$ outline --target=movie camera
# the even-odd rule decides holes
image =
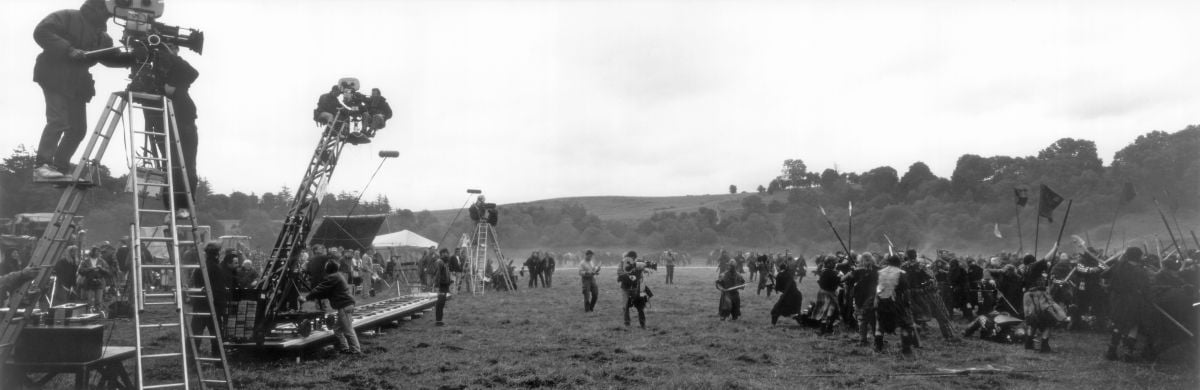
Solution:
[[[121,42],[131,61],[131,69],[129,90],[135,92],[162,93],[155,70],[159,64],[159,57],[165,50],[174,55],[175,50],[172,46],[184,47],[202,55],[204,40],[204,34],[196,29],[173,26],[161,23],[156,20],[164,14],[164,0],[106,0],[105,5],[113,18],[122,21],[116,24],[124,26]]]
[[[498,222],[498,206],[494,203],[487,203],[485,198],[480,190],[468,190],[468,193],[478,195],[475,203],[470,206],[469,211],[469,215],[472,220],[477,223],[485,221],[494,227]]]

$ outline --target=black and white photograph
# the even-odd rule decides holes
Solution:
[[[7,0],[0,36],[0,301],[0,389],[792,389],[861,388],[1010,389],[1200,389],[1200,22],[1200,1],[871,0]]]

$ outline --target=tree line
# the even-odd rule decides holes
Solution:
[[[547,203],[501,206],[499,231],[501,246],[513,248],[631,247],[688,250],[735,247],[831,251],[842,248],[828,225],[833,225],[854,250],[886,248],[888,237],[896,247],[1012,250],[1019,212],[1027,250],[1031,248],[1038,185],[1045,184],[1072,201],[1071,226],[1083,227],[1107,224],[1118,207],[1129,214],[1154,212],[1156,199],[1169,214],[1194,215],[1200,205],[1200,126],[1191,126],[1176,132],[1153,131],[1140,136],[1116,153],[1108,166],[1099,157],[1093,140],[1062,138],[1029,157],[961,155],[950,178],[937,177],[924,162],[913,162],[903,173],[888,165],[861,172],[840,172],[832,168],[810,169],[800,157],[783,160],[779,175],[758,186],[757,193],[742,198],[738,207],[727,209],[700,208],[691,212],[657,212],[635,222],[604,220],[577,203]],[[237,192],[217,195],[203,178],[196,193],[200,223],[213,226],[215,235],[223,234],[221,220],[236,220],[242,234],[252,236],[256,247],[270,248],[294,194],[288,187],[261,194]],[[464,215],[457,220],[440,220],[432,212],[393,208],[385,196],[360,201],[354,193],[341,192],[323,197],[322,215],[388,214],[385,230],[407,229],[450,246],[474,226]],[[56,188],[28,183],[33,164],[33,154],[21,146],[0,165],[0,217],[18,213],[52,211],[61,192]],[[90,191],[81,208],[92,239],[113,240],[127,234],[132,204],[125,190],[125,176],[112,178],[105,167],[100,185]],[[1030,188],[1030,207],[1017,207],[1014,195],[1015,188]],[[1120,197],[1127,182],[1139,194],[1126,204]],[[1058,226],[1043,222],[1043,241]],[[995,231],[1003,231],[1005,239],[996,239]]]

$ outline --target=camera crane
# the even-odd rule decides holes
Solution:
[[[310,160],[308,167],[292,201],[280,232],[274,245],[258,289],[258,304],[254,318],[253,340],[260,345],[280,323],[292,323],[317,317],[322,314],[297,312],[299,293],[310,289],[299,267],[299,254],[305,247],[314,222],[319,216],[320,205],[344,147],[348,143],[355,144],[369,142],[370,125],[362,119],[362,112],[351,110],[343,107],[338,109],[333,119],[326,126]],[[380,157],[398,157],[398,151],[380,151]]]

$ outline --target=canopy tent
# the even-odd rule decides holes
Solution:
[[[428,239],[409,230],[402,230],[402,231],[376,236],[374,240],[373,245],[378,248],[389,247],[418,247],[422,248],[435,247],[438,245],[435,241]]]
[[[341,247],[345,249],[353,249],[364,251],[372,246],[374,238],[379,230],[386,216],[382,215],[340,216],[325,216],[312,234],[309,245],[320,244],[326,247]]]

